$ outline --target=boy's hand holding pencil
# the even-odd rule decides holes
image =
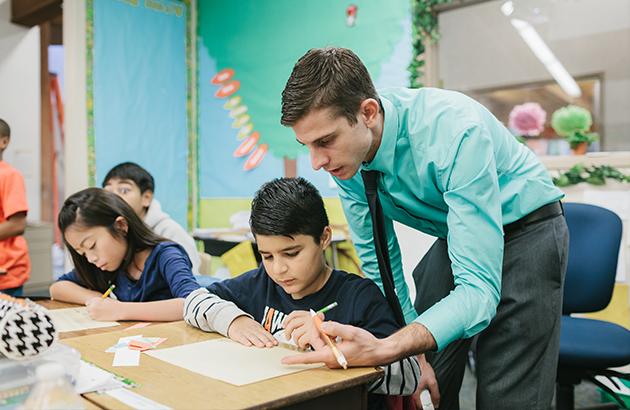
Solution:
[[[308,311],[292,311],[286,318],[283,324],[285,331],[285,335],[288,340],[292,340],[297,344],[300,349],[307,349],[310,345],[314,350],[318,350],[326,346],[326,343],[317,327],[315,322]],[[320,314],[319,320],[323,319],[323,314]]]

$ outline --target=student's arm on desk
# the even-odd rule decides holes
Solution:
[[[52,284],[50,288],[51,299],[76,304],[86,305],[90,317],[95,320],[110,321],[127,320],[150,321],[174,321],[182,319],[182,311],[184,302],[184,298],[177,298],[159,301],[147,302],[123,302],[115,300],[111,298],[103,298],[101,293],[87,289],[73,282],[66,280],[62,280]]]
[[[222,299],[218,296],[209,292],[207,288],[200,288],[193,292],[186,298],[184,306],[184,320],[190,325],[207,332],[217,332],[246,346],[269,347],[277,344],[276,339],[248,314],[240,309],[232,302]]]
[[[51,299],[59,301],[78,304],[85,305],[87,301],[93,298],[101,296],[101,293],[85,288],[69,280],[61,280],[52,284],[49,288]]]
[[[103,298],[99,295],[98,297],[92,298],[86,302],[88,312],[93,319],[109,321],[128,320],[156,322],[161,321],[173,321],[182,320],[183,316],[182,314],[184,302],[184,298],[176,298],[158,301],[142,302],[123,302],[108,298]]]

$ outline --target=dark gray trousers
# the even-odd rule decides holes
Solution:
[[[527,226],[509,235],[505,239],[500,303],[496,315],[488,327],[479,334],[476,347],[477,391],[476,408],[498,410],[549,409],[553,398],[558,358],[560,322],[564,276],[566,270],[568,250],[568,232],[564,217],[560,216]],[[446,240],[438,239],[414,270],[413,275],[417,291],[415,307],[420,314],[446,296],[455,287]],[[441,395],[440,410],[459,409],[459,392],[462,382],[470,339],[454,341],[441,351],[427,353],[427,359],[435,371]]]

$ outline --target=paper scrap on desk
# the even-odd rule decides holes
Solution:
[[[140,361],[140,350],[132,350],[127,347],[116,349],[112,365],[114,367],[121,367],[138,366]]]
[[[134,409],[141,410],[171,410],[171,408],[127,389],[125,388],[121,388],[119,389],[109,390],[105,393],[128,406]]]
[[[151,324],[151,322],[140,322],[142,323],[138,323],[127,328],[124,330],[130,330],[142,328],[147,326]]]
[[[155,348],[167,339],[163,338],[156,337],[154,338],[148,338],[134,339],[129,341],[129,348],[133,350],[137,350],[144,351]]]
[[[102,391],[124,387],[124,383],[118,379],[115,375],[85,361],[81,360],[79,373],[74,388],[77,394],[83,394],[91,392]]]
[[[90,318],[86,307],[79,307],[77,308],[52,309],[48,310],[58,332],[67,332],[80,330],[118,326],[119,322],[113,322],[97,321]]]
[[[118,342],[114,345],[107,349],[105,352],[110,353],[114,353],[119,349],[123,348],[127,348],[129,345],[129,341],[130,341],[134,339],[142,338],[142,335],[135,335],[131,336],[128,336],[119,338]]]
[[[281,364],[281,359],[286,356],[297,354],[294,351],[277,346],[272,348],[265,348],[247,347],[228,339],[215,339],[212,340],[163,349],[147,351],[146,354],[171,364],[211,378],[217,379],[238,386],[252,383],[284,375],[323,366],[322,364],[308,365],[294,365],[290,366]]]

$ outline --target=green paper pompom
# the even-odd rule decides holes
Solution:
[[[559,136],[566,137],[572,134],[579,133],[586,133],[592,125],[592,117],[589,111],[581,107],[573,105],[569,105],[555,111],[552,116],[551,123],[553,128]]]

